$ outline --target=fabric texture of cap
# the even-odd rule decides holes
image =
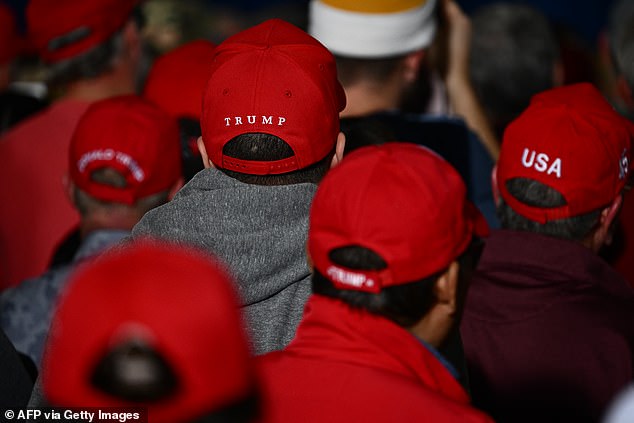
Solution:
[[[137,200],[172,188],[181,176],[180,140],[176,121],[168,114],[153,104],[134,95],[127,95],[112,98],[93,103],[79,121],[72,138],[69,150],[69,171],[72,181],[82,190],[98,200],[128,204],[134,204]],[[117,187],[94,181],[92,175],[95,170],[106,167],[115,169],[126,178],[126,187]]]
[[[149,421],[170,423],[191,421],[248,396],[255,388],[256,379],[232,281],[222,266],[211,257],[180,246],[141,240],[107,252],[93,262],[81,268],[73,275],[56,311],[43,359],[42,378],[45,396],[52,405],[64,407],[149,407]],[[176,374],[177,388],[169,396],[152,403],[128,402],[101,390],[91,382],[96,367],[103,357],[118,346],[132,340],[142,340],[163,357]]]
[[[414,144],[393,142],[359,149],[347,156],[342,163],[329,172],[319,186],[311,209],[308,242],[309,253],[316,269],[338,288],[378,293],[385,287],[410,283],[442,271],[468,247],[473,235],[484,236],[488,234],[488,227],[483,217],[466,198],[466,188],[459,174],[442,158],[426,148]],[[348,246],[359,246],[367,248],[378,254],[388,264],[384,270],[367,271],[344,268],[331,261],[330,254],[334,249]]]
[[[201,116],[202,100],[202,94],[210,76],[214,50],[215,46],[210,41],[198,40],[190,42],[160,56],[153,64],[147,79],[143,95],[147,99],[158,105],[173,116],[178,118],[185,117],[199,120]]]
[[[380,58],[405,54],[429,46],[434,38],[437,26],[435,15],[436,0],[371,0],[365,1],[343,0],[311,0],[309,15],[309,33],[321,42],[336,55],[361,58]]]
[[[140,0],[89,0],[85,1],[67,0],[30,0],[27,5],[26,13],[29,36],[34,47],[39,53],[43,60],[50,62],[55,62],[71,58],[87,51],[106,40],[119,30],[130,17],[133,9]]]
[[[326,157],[334,148],[339,130],[339,113],[345,106],[345,94],[337,78],[335,59],[331,53],[321,44],[302,30],[281,20],[273,19],[239,33],[220,44],[216,49],[211,77],[204,92],[201,125],[203,138],[209,157],[216,167],[244,173],[261,175],[286,173],[307,167]],[[272,162],[239,160],[223,155],[222,151],[225,144],[237,135],[260,132],[276,136],[289,144],[295,154],[289,158]]]
[[[9,6],[0,3],[0,64],[4,64],[9,62],[15,58],[20,52],[23,41],[17,31],[15,16],[12,10]]]
[[[631,165],[631,143],[634,132],[632,124],[618,114],[595,87],[587,82],[553,89],[534,96],[528,108],[506,128],[497,167],[497,180],[499,192],[506,203],[516,212],[526,218],[543,224],[548,221],[576,216],[591,212],[607,206],[621,193],[626,183]],[[515,178],[528,178],[546,185],[562,194],[566,202],[562,207],[542,208],[523,203],[511,195],[507,188],[506,182]]]

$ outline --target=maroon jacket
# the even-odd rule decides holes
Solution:
[[[634,296],[632,290],[618,274],[593,252],[579,244],[530,233],[501,230],[493,232],[489,238],[478,268],[471,282],[461,328],[474,405],[487,411],[499,422],[597,422],[612,397],[634,377]]]
[[[269,422],[431,422],[491,422],[488,417],[470,407],[467,394],[440,361],[417,339],[404,329],[384,318],[351,308],[342,302],[314,294],[309,301],[295,338],[285,350],[267,354],[259,359],[264,378],[265,410]]]

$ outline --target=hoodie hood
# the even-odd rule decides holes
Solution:
[[[152,236],[195,245],[214,254],[226,263],[237,282],[237,286],[257,354],[284,347],[290,340],[301,317],[304,304],[310,293],[310,272],[306,257],[306,244],[309,210],[317,186],[311,183],[277,186],[260,186],[242,183],[213,168],[201,171],[179,191],[172,201],[147,213],[133,230],[133,237]]]

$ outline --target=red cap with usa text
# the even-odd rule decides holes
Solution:
[[[168,114],[153,104],[134,95],[127,95],[107,99],[93,103],[79,121],[72,138],[69,150],[69,171],[71,179],[82,191],[99,200],[131,205],[140,199],[172,188],[181,178],[180,140],[176,121]],[[125,177],[126,182],[125,186],[115,186],[99,182],[93,178],[93,172],[103,168],[112,168]]]
[[[209,157],[216,167],[248,174],[262,175],[286,173],[307,167],[323,159],[334,150],[339,129],[339,113],[345,106],[345,94],[338,80],[334,57],[322,44],[300,29],[279,19],[273,19],[246,30],[226,40],[217,47],[212,68],[212,75],[204,92],[201,122],[202,136]],[[239,160],[222,154],[224,145],[233,138],[246,133],[265,133],[279,137],[291,147],[294,153],[291,157],[276,161]]]
[[[445,269],[466,250],[474,235],[487,236],[488,226],[483,216],[466,198],[466,188],[460,176],[452,166],[432,151],[414,144],[394,142],[355,150],[325,176],[318,189],[311,209],[308,240],[308,249],[315,268],[339,289],[377,293],[386,287],[410,283],[425,278]],[[348,246],[360,246],[376,252],[387,264],[386,269],[367,271],[342,267],[331,260],[330,253],[335,249]]]
[[[634,133],[634,125],[618,114],[595,87],[587,82],[552,89],[534,96],[528,108],[506,128],[497,168],[497,183],[500,194],[504,200],[514,211],[528,219],[541,223],[585,214],[607,206],[622,192],[626,184],[631,165],[631,144]],[[557,191],[564,197],[566,204],[558,207],[542,208],[521,202],[508,191],[507,182],[516,178],[525,178],[537,181]]]

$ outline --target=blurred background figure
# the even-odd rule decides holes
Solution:
[[[551,24],[560,48],[560,54],[564,70],[564,83],[591,82],[596,84],[600,75],[597,68],[596,53],[598,35],[607,21],[610,8],[617,0],[590,0],[581,2],[576,0],[511,0],[512,3],[529,5],[540,11],[548,19]],[[468,14],[472,15],[476,13],[478,9],[492,3],[497,3],[501,0],[460,0],[460,3]],[[518,28],[518,30],[530,30],[527,28]]]
[[[63,252],[72,258],[70,263],[53,268],[39,277],[27,280],[14,287],[7,289],[0,294],[0,323],[18,351],[29,356],[39,370],[45,340],[48,333],[54,307],[65,288],[69,276],[77,267],[94,258],[129,234],[131,229],[147,211],[166,202],[182,184],[181,165],[176,121],[156,106],[134,95],[111,98],[93,103],[80,120],[70,144],[68,197],[81,216],[77,236],[80,245],[77,251]]]
[[[26,12],[30,39],[39,56],[46,64],[47,83],[55,100],[46,110],[22,122],[0,138],[0,195],[7,200],[6,207],[0,208],[0,289],[14,285],[28,277],[39,275],[48,267],[55,247],[78,223],[79,215],[67,200],[62,181],[67,168],[68,146],[77,122],[92,102],[106,98],[135,92],[138,76],[141,52],[139,31],[135,15],[136,0],[97,0],[79,3],[72,0],[30,0]]]
[[[627,0],[620,0],[615,3],[610,15],[607,28],[600,44],[600,55],[604,73],[604,90],[610,100],[617,110],[631,121],[634,121],[634,2]],[[612,244],[602,253],[626,279],[633,288],[634,286],[634,222],[634,196],[630,193],[624,196],[623,206],[614,235]],[[627,189],[631,189],[633,182],[631,178]]]
[[[309,14],[309,32],[324,44],[336,56],[338,76],[346,92],[347,104],[342,114],[342,130],[348,138],[347,153],[366,142],[379,143],[394,139],[423,145],[435,151],[455,167],[466,182],[469,197],[483,213],[492,226],[497,226],[490,184],[490,176],[494,160],[497,156],[498,143],[470,83],[468,71],[468,49],[470,37],[470,22],[453,0],[386,1],[360,2],[311,0]],[[446,114],[430,116],[404,110],[403,103],[413,94],[422,96],[417,84],[431,84],[430,75],[437,70],[431,56],[431,48],[435,41],[441,44],[440,51],[446,65],[440,83],[444,85],[450,106],[457,117]]]
[[[141,33],[144,40],[154,56],[159,56],[189,42],[206,37],[210,30],[208,26],[210,15],[202,1],[196,0],[144,0],[141,5],[141,9],[144,19],[143,27]]]
[[[215,46],[210,42],[203,40],[189,42],[160,56],[154,63],[147,79],[144,89],[143,96],[160,107],[178,120],[181,144],[181,152],[183,168],[183,174],[185,182],[189,181],[196,173],[204,168],[202,159],[197,146],[197,139],[201,136],[200,121],[202,106],[202,97],[204,89],[210,76],[214,50]]]
[[[164,243],[160,244],[142,240],[107,252],[96,261],[84,267],[73,276],[56,312],[44,356],[42,379],[47,403],[60,407],[142,407],[149,411],[149,421],[153,423],[177,423],[211,421],[244,423],[254,421],[258,414],[258,383],[240,316],[233,281],[215,259],[200,252]]]
[[[27,52],[27,42],[19,32],[14,11],[4,3],[0,3],[0,135],[4,132],[23,119],[43,109],[47,104],[46,98],[47,91],[43,84],[36,84],[20,81],[21,73],[18,68],[25,68],[25,56]]]
[[[469,66],[472,83],[488,118],[500,141],[507,125],[519,115],[528,105],[533,95],[563,83],[563,66],[560,59],[558,42],[547,18],[539,11],[527,5],[505,2],[489,4],[477,10],[472,17],[473,30]]]
[[[13,10],[4,4],[0,2],[0,91],[3,91],[9,85],[10,65],[13,59],[18,56],[20,47],[22,42],[18,33],[18,29],[16,25]]]
[[[603,89],[610,100],[620,112],[630,119],[634,120],[634,73],[634,32],[633,28],[634,22],[634,2],[626,0],[617,0],[611,9],[609,17],[599,42],[599,52],[604,80]]]

